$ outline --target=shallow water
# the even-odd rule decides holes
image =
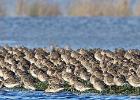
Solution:
[[[114,95],[101,95],[92,93],[78,94],[71,93],[69,92],[57,93],[51,94],[53,93],[46,93],[42,91],[34,91],[36,92],[31,91],[11,90],[4,89],[0,91],[0,100],[16,100],[14,99],[19,100],[53,100],[51,99],[58,100],[63,100],[61,99],[66,100],[64,99],[69,100],[95,100],[93,99],[98,100],[132,100],[130,99],[136,100],[140,99],[140,96],[130,96]]]
[[[87,48],[91,48],[93,47],[98,48],[113,49],[119,47],[123,47],[127,49],[132,48],[140,48],[140,44],[139,46],[140,40],[140,18],[136,17],[121,18],[105,17],[96,17],[92,18],[88,17],[75,17],[77,18],[71,17],[51,17],[43,18],[45,17],[33,18],[10,18],[6,17],[8,18],[0,18],[0,44],[5,44],[16,45],[14,44],[20,45],[24,45],[30,47],[47,47],[51,45],[57,45],[62,47],[67,46],[71,47],[72,48],[82,48],[80,47]]]
[[[11,18],[8,17],[4,18],[0,18],[0,44],[3,45],[8,44],[13,46],[18,45],[23,45],[31,48],[38,47],[48,47],[51,45],[63,47],[68,46],[74,49],[81,48],[99,48],[110,49],[112,50],[116,48],[121,47],[126,48],[124,49],[136,48],[140,49],[140,18],[136,17],[121,18],[103,17],[96,17],[92,18],[88,17],[54,17],[49,17],[45,18],[43,17],[33,18],[27,17],[29,18]],[[113,100],[111,99],[119,100],[140,99],[140,96],[133,96],[109,95],[87,94],[76,94],[67,92],[51,94],[48,94],[41,91],[27,91],[11,90],[7,90],[5,89],[0,91],[0,100],[11,100],[15,99],[26,100],[32,99],[30,100],[47,99],[70,99],[74,100],[81,99],[85,100],[86,99],[97,99]]]

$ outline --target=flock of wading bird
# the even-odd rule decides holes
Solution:
[[[48,85],[47,86],[46,90],[44,88],[45,92],[57,92],[61,91],[65,89],[65,84],[69,84],[69,88],[77,89],[75,90],[82,92],[90,89],[94,89],[99,91],[103,91],[108,87],[114,86],[114,85],[118,86],[122,86],[126,84],[128,84],[131,86],[136,87],[140,87],[140,50],[135,49],[129,50],[125,50],[121,48],[117,49],[113,51],[100,49],[88,49],[90,50],[82,49],[74,50],[70,49],[58,48],[53,48],[52,50],[48,50],[45,48],[35,48],[31,49],[24,47],[18,47],[2,46],[4,47],[0,47],[0,86],[1,88],[5,87],[7,88],[22,87],[26,89],[35,90],[37,90],[36,86],[35,88],[35,83],[39,82],[43,82]]]

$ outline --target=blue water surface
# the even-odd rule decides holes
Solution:
[[[22,45],[30,48],[39,47],[49,47],[50,45],[62,47],[68,46],[72,48],[72,49],[83,48],[100,48],[113,50],[116,48],[121,47],[127,49],[131,49],[133,48],[140,49],[140,18],[138,17],[124,17],[120,18],[110,17],[30,17],[22,18],[20,17],[16,18],[8,17],[2,18],[1,16],[0,21],[0,45],[3,45],[7,44],[12,46],[19,45],[17,46],[22,46]],[[132,99],[135,100],[140,99],[140,96],[136,96],[114,95],[102,95],[91,93],[78,94],[67,92],[51,94],[46,93],[42,91],[27,91],[2,89],[1,91],[0,89],[0,100],[15,100],[13,99],[20,100],[46,100],[53,99],[57,100],[61,99],[82,100],[94,100],[92,99],[101,100],[128,100]]]
[[[27,91],[19,90],[12,90],[4,89],[0,91],[0,100],[63,100],[61,99],[66,100],[132,100],[130,99],[136,100],[140,99],[140,96],[132,96],[116,95],[102,95],[91,93],[76,94],[68,92],[56,93],[46,93],[42,91],[29,91],[25,90]]]
[[[118,47],[122,47],[127,49],[134,48],[140,48],[140,18],[138,17],[124,17],[120,18],[108,17],[42,17],[14,18],[10,18],[6,17],[8,18],[0,18],[0,44],[4,44],[17,45],[24,45],[28,47],[47,47],[51,45],[57,45],[61,47],[70,46],[68,47],[75,48],[98,48],[113,49]]]

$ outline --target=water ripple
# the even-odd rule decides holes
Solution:
[[[54,93],[46,93],[42,91],[26,91],[8,89],[4,89],[0,91],[0,100],[8,100],[6,99],[11,100],[46,100],[44,99],[51,100],[63,100],[61,99],[66,100],[96,100],[94,99],[99,100],[133,100],[131,99],[136,100],[140,99],[140,96],[133,96],[117,95],[101,95],[92,93],[88,93],[76,94],[70,92]]]

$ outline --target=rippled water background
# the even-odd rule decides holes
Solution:
[[[140,48],[140,18],[136,17],[121,18],[105,17],[92,17],[94,18],[86,17],[51,17],[45,18],[41,17],[35,18],[10,18],[6,17],[8,18],[0,18],[0,43],[3,44],[7,43],[8,44],[15,45],[15,44],[28,46],[29,47],[47,47],[50,45],[57,45],[63,47],[68,45],[72,48],[79,48],[81,47],[86,48],[90,48],[94,47],[98,48],[98,47],[102,48],[113,49],[118,47],[131,48]]]
[[[3,45],[8,44],[13,46],[18,45],[23,45],[31,48],[38,47],[48,47],[51,45],[56,45],[62,47],[68,46],[74,49],[81,48],[101,48],[108,49],[112,50],[116,48],[121,47],[126,48],[124,49],[136,48],[140,49],[140,18],[136,17],[125,17],[121,18],[107,17],[56,17],[42,17],[30,18],[32,17],[24,18],[16,18],[6,17],[4,18],[0,18],[0,45]],[[56,99],[70,99],[74,100],[81,99],[85,100],[86,99],[98,99],[113,100],[111,99],[119,100],[140,99],[140,96],[109,95],[89,94],[75,94],[67,92],[51,94],[48,94],[41,91],[26,91],[12,90],[2,89],[4,90],[0,90],[0,100],[12,100],[14,99],[27,100]]]

